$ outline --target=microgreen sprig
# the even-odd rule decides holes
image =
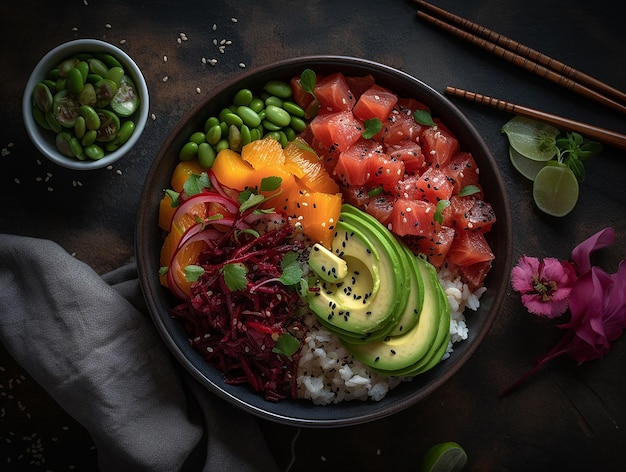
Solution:
[[[583,161],[599,154],[602,149],[601,143],[593,141],[587,141],[580,134],[573,132],[568,132],[563,136],[556,138],[557,156],[557,162],[565,165],[571,169],[579,182],[584,181],[585,175],[585,171]]]

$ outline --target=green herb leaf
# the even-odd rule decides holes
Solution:
[[[275,346],[272,350],[272,352],[285,355],[285,356],[289,357],[296,353],[300,346],[300,342],[294,336],[289,333],[282,333],[276,341]]]
[[[314,95],[314,90],[316,83],[316,74],[313,70],[309,69],[305,69],[302,73],[300,79],[300,83],[303,90],[308,93]]]
[[[292,251],[285,254],[281,262],[281,266],[283,271],[281,276],[279,279],[282,284],[286,286],[294,285],[298,283],[302,277],[303,273],[301,266],[298,261],[298,254]]]
[[[187,282],[194,282],[198,280],[200,276],[204,274],[205,270],[201,266],[195,265],[188,265],[184,267],[183,271]]]
[[[277,190],[280,186],[282,182],[282,177],[271,176],[262,179],[260,186],[260,191],[272,191]]]
[[[232,291],[242,290],[247,287],[248,281],[246,276],[247,272],[247,269],[245,265],[241,263],[230,263],[224,265],[221,270],[224,278],[224,281],[229,289]]]
[[[414,119],[417,123],[429,126],[436,126],[436,124],[433,120],[431,115],[429,111],[425,110],[416,110],[413,115]]]
[[[170,198],[171,202],[171,207],[174,208],[178,207],[180,203],[180,199],[179,198],[180,194],[179,193],[175,191],[170,189],[166,189],[165,191],[165,195],[166,195]]]
[[[263,202],[265,199],[264,195],[251,193],[248,198],[248,199],[243,202],[240,206],[240,207],[239,211],[242,213],[251,208],[258,205]]]
[[[459,197],[460,195],[462,197],[482,192],[481,191],[481,190],[478,186],[474,185],[465,185],[459,192]]]
[[[379,118],[375,117],[376,118],[367,119],[364,121],[364,125],[365,129],[362,134],[363,139],[370,139],[382,130],[382,123]]]
[[[195,174],[191,174],[187,179],[183,185],[183,189],[185,193],[188,197],[195,195],[202,192],[206,188],[210,188],[211,186],[210,180],[207,173],[204,172],[199,175]]]
[[[371,197],[375,197],[380,195],[383,194],[384,190],[383,190],[382,186],[381,186],[370,189],[368,192],[368,196]]]
[[[572,171],[576,177],[579,182],[583,182],[585,177],[585,170],[583,162],[579,159],[568,159],[567,165]]]
[[[448,200],[439,200],[436,206],[436,210],[434,214],[433,218],[437,223],[441,224],[443,221],[443,211],[450,205],[450,201]]]
[[[165,276],[167,273],[169,268],[167,267],[169,266],[163,266],[159,268],[159,274],[163,276]]]

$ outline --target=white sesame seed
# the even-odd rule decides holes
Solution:
[[[83,0],[83,4],[86,6],[88,6],[88,0]]]
[[[232,40],[226,40],[225,44],[227,45],[231,45],[232,44]]]
[[[77,27],[73,27],[72,30],[72,32],[78,32],[78,28]]]
[[[111,170],[114,168],[110,165],[105,168],[110,171]]]
[[[218,59],[212,59],[209,61],[212,66],[215,66],[218,61],[216,60]]]
[[[168,81],[169,77],[168,76],[164,76],[162,79],[162,83],[163,81],[164,83]]]
[[[201,92],[201,91],[200,87],[198,87],[197,86],[196,91],[199,95]]]
[[[156,120],[156,116],[153,112],[151,115],[151,118],[153,121]]]
[[[241,62],[239,63],[239,67],[244,68],[246,67],[245,63]]]
[[[116,172],[118,175],[122,175],[122,171],[118,169],[117,171],[116,169]]]
[[[233,23],[237,23],[238,21],[238,19],[234,17],[232,17],[231,20]]]
[[[107,23],[106,25],[105,23],[105,28],[107,29],[111,29],[112,27],[113,26],[109,23]]]
[[[214,31],[218,30],[217,29],[217,25],[215,24],[213,24],[212,29]]]
[[[180,37],[178,38],[177,39],[177,43],[180,44],[182,43],[182,41]]]
[[[207,63],[207,61],[205,57],[204,56],[201,60],[202,63],[205,64]]]
[[[126,39],[123,39],[118,42],[122,45],[124,45],[126,43]]]
[[[53,189],[52,187],[48,187],[47,189],[50,193],[51,191],[52,193]]]
[[[16,184],[20,184],[21,183],[19,178],[15,178],[14,181]]]
[[[213,39],[213,43],[214,45],[218,45],[218,40],[217,39]]]
[[[224,40],[223,38],[219,43],[220,45],[224,45],[226,42],[225,38]]]
[[[222,55],[225,51],[225,46],[219,46],[219,48],[218,48],[221,54],[222,52]]]
[[[165,54],[163,57],[163,61],[164,63],[168,61],[168,58]]]

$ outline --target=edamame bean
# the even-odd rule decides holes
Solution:
[[[75,95],[79,94],[83,88],[85,84],[83,80],[83,74],[75,67],[69,70],[67,74],[67,78],[66,83],[68,92],[72,93]]]
[[[290,101],[284,101],[283,104],[283,108],[291,115],[303,118],[305,115],[305,110],[301,107],[295,103]]]
[[[279,131],[282,127],[266,119],[262,121],[262,126],[264,130],[271,131]]]
[[[201,166],[206,169],[211,168],[215,159],[216,155],[215,149],[209,143],[205,142],[199,145],[198,150],[198,161]]]
[[[260,111],[264,109],[265,105],[264,101],[257,97],[253,98],[253,99],[248,106],[254,111],[258,114]]]
[[[119,61],[112,55],[108,53],[99,53],[101,54],[97,54],[98,59],[100,60],[109,67],[121,67],[121,65]]]
[[[294,129],[290,127],[287,127],[283,128],[283,132],[284,132],[286,136],[288,141],[291,141],[295,139],[297,134],[296,133]]]
[[[86,105],[81,105],[78,111],[80,116],[84,118],[87,130],[98,130],[101,125],[101,121],[99,116],[95,109],[90,106]]]
[[[233,99],[233,103],[238,106],[248,106],[253,99],[253,92],[249,89],[242,89],[236,93]]]
[[[218,153],[223,150],[228,149],[229,149],[229,143],[228,139],[224,138],[222,138],[217,144],[215,147],[216,152]]]
[[[197,156],[198,152],[198,144],[192,141],[189,141],[182,147],[179,153],[179,159],[182,161],[187,161],[191,160]]]
[[[79,141],[77,137],[71,137],[70,144],[70,148],[72,152],[73,156],[81,160],[84,160],[83,148]]]
[[[85,118],[82,116],[78,116],[74,127],[74,132],[75,136],[79,139],[82,139],[87,130]]]
[[[208,130],[214,126],[217,125],[219,125],[219,121],[220,122],[218,118],[214,116],[211,116],[213,117],[209,117],[205,122],[205,126],[204,127],[205,133],[208,133]]]
[[[220,126],[219,121],[218,123],[214,125],[209,128],[206,134],[206,141],[211,145],[216,145],[221,138],[222,136],[222,130]]]
[[[240,149],[241,141],[241,134],[239,129],[236,125],[231,125],[229,129],[228,140],[230,149],[237,151]]]
[[[277,126],[282,127],[289,126],[291,121],[291,117],[288,112],[283,109],[273,105],[266,106],[266,119]]]
[[[240,130],[241,135],[241,139],[240,146],[242,147],[250,143],[251,141],[251,131],[250,129],[247,125],[243,124]]]
[[[55,143],[58,150],[64,155],[68,157],[74,157],[72,152],[70,143],[72,136],[67,132],[59,132],[56,136]]]
[[[199,145],[204,142],[206,141],[206,137],[205,133],[198,131],[196,132],[195,132],[190,136],[189,141],[195,142],[195,143]]]
[[[106,77],[109,68],[100,60],[95,58],[93,58],[88,61],[90,71],[95,74],[97,74],[101,76],[102,77]]]
[[[108,70],[108,71],[105,77],[106,78],[112,81],[117,84],[119,84],[122,78],[125,74],[124,68],[120,67],[113,67]]]
[[[85,82],[89,74],[89,66],[87,62],[85,61],[80,61],[76,66],[75,68],[78,69],[83,77],[83,82]]]
[[[88,157],[93,160],[98,160],[104,157],[104,151],[99,145],[95,144],[87,145],[84,149],[84,154]]]
[[[97,131],[95,130],[87,130],[81,141],[81,144],[85,147],[90,145],[94,143],[96,139],[97,135]]]
[[[249,107],[244,105],[242,105],[237,108],[237,114],[247,126],[254,127],[258,126],[261,122],[261,119],[257,113]]]
[[[126,143],[130,138],[134,132],[135,128],[135,124],[132,120],[128,120],[123,122],[120,128],[117,138],[118,142],[120,146]]]
[[[283,100],[280,98],[276,96],[272,95],[272,96],[267,97],[264,102],[266,107],[269,106],[283,107]]]
[[[291,116],[289,126],[295,130],[297,132],[301,132],[305,130],[307,125],[306,126],[306,122],[302,119],[296,116]]]
[[[224,114],[224,120],[223,120],[228,126],[235,125],[236,127],[240,127],[243,123],[243,122],[242,118],[238,115],[232,112],[231,112]]]
[[[271,80],[266,83],[264,88],[269,94],[274,95],[283,99],[291,97],[292,92],[291,88],[289,84],[285,82],[277,80]]]

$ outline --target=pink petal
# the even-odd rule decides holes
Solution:
[[[518,265],[513,268],[511,272],[511,281],[513,289],[521,293],[534,292],[533,281],[532,277],[538,275],[539,269],[539,261],[536,257],[521,256],[518,262]]]
[[[615,232],[613,228],[607,227],[585,240],[574,248],[571,254],[571,260],[576,266],[580,275],[591,269],[590,254],[597,250],[610,245],[615,241]]]

